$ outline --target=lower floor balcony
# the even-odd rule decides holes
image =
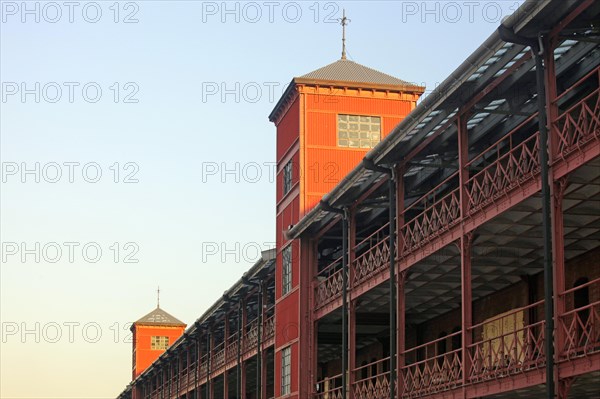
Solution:
[[[397,355],[397,378],[394,385],[399,398],[438,397],[442,398],[475,397],[503,395],[513,391],[530,392],[519,397],[539,397],[540,386],[545,382],[546,353],[545,320],[543,313],[543,301],[537,301],[532,304],[503,313],[467,328],[464,332],[467,339],[463,339],[463,330],[456,331],[431,341],[408,348]],[[555,354],[560,386],[570,386],[579,381],[583,382],[600,376],[600,277],[583,283],[558,295],[564,309],[555,319]],[[390,397],[390,355],[370,362],[362,362],[347,373],[346,397],[357,399],[386,399]],[[341,372],[320,379],[315,385],[314,399],[337,399],[344,398]],[[596,398],[597,396],[584,394],[569,397]],[[577,387],[578,392],[585,392],[585,384]],[[336,370],[340,369],[341,362],[337,362]],[[464,351],[463,342],[468,342]]]

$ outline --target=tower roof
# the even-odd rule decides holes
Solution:
[[[152,311],[136,321],[134,324],[139,325],[144,325],[177,326],[186,326],[186,324],[176,318],[160,308],[158,307]]]
[[[370,83],[380,85],[403,86],[414,86],[410,83],[405,81],[347,59],[341,59],[313,71],[307,74],[300,76],[300,79],[304,79],[328,81],[354,82],[359,83]]]
[[[285,103],[294,95],[296,85],[307,85],[341,87],[365,89],[375,89],[400,92],[414,92],[422,94],[426,88],[403,80],[355,62],[347,59],[342,58],[325,66],[303,75],[293,78],[290,84],[277,103],[269,116],[269,120],[274,121]]]

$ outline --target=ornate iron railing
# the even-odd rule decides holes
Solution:
[[[274,314],[269,315],[271,316],[266,317],[264,322],[263,329],[263,341],[266,341],[275,337],[275,321]],[[265,313],[273,313],[269,311],[268,311]]]
[[[543,305],[543,300],[532,304],[512,311],[473,326],[468,332],[472,334],[476,331],[483,331],[480,338],[468,347],[470,366],[468,377],[470,382],[475,382],[500,378],[534,369],[541,368],[545,363],[544,340],[544,321],[526,323],[526,317],[530,310]],[[486,337],[486,328],[489,332]]]
[[[354,369],[354,381],[351,389],[355,399],[380,399],[389,398],[390,394],[389,369],[389,357],[371,363]]]
[[[600,278],[599,278],[578,286],[566,291],[561,295],[569,310],[559,316],[558,326],[564,337],[564,343],[562,348],[560,348],[559,359],[565,360],[588,355],[592,353],[600,352],[600,296],[596,295],[596,300],[583,306],[575,307],[575,296],[582,293],[585,289],[589,301],[591,293],[600,293]]]
[[[341,374],[331,377],[327,377],[322,380],[318,381],[316,385],[316,392],[313,393],[313,399],[344,399],[342,395],[342,390],[341,383],[342,375]]]
[[[418,209],[423,209],[419,214],[411,219],[405,218],[406,222],[401,228],[401,237],[403,241],[402,247],[402,256],[412,252],[428,241],[446,231],[456,223],[460,218],[460,195],[458,187],[447,193],[448,186],[458,186],[458,173],[456,172],[450,176],[404,210],[404,215],[408,215]]]
[[[405,359],[421,359],[406,365],[401,368],[402,372],[403,396],[407,398],[418,397],[454,388],[462,384],[463,366],[461,356],[462,348],[455,348],[449,351],[441,353],[440,342],[446,344],[455,337],[461,337],[460,331],[410,349],[405,352]]]
[[[354,287],[370,279],[375,274],[388,267],[390,259],[389,234],[389,223],[387,223],[355,246],[355,251],[360,254],[356,258],[351,266],[353,269],[353,280],[350,284]],[[367,249],[363,251],[366,246]]]
[[[468,215],[472,215],[499,198],[506,195],[509,191],[520,186],[526,181],[533,178],[540,170],[539,159],[539,133],[535,133],[520,143],[515,143],[515,134],[538,114],[534,114],[518,127],[490,147],[479,156],[469,162],[469,166],[481,163],[484,156],[490,156],[494,160],[468,180],[466,190]]]
[[[342,258],[340,257],[324,268],[323,270],[318,273],[317,278],[318,282],[315,291],[315,308],[318,309],[322,307],[341,296],[343,288],[343,281]]]
[[[579,150],[588,143],[595,140],[600,140],[600,87],[595,90],[579,101],[567,109],[552,123],[553,131],[553,137],[556,141],[556,145],[553,146],[555,151],[554,156],[555,161],[561,160],[572,153]],[[557,98],[556,103],[577,87],[581,86],[585,82],[595,79],[600,81],[600,67],[592,71],[564,92]]]

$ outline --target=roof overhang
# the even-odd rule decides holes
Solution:
[[[433,132],[424,122],[425,118],[433,119],[440,109],[452,107],[459,108],[484,89],[496,75],[492,73],[487,74],[478,72],[486,68],[486,64],[501,51],[506,44],[501,38],[498,31],[494,31],[475,51],[404,119],[376,146],[366,154],[365,159],[346,175],[330,192],[323,196],[323,202],[338,207],[349,206],[377,181],[386,177],[379,172],[375,172],[366,167],[365,160],[376,165],[393,165],[401,161]],[[503,22],[504,26],[523,36],[534,38],[541,32],[547,32],[561,20],[564,16],[581,2],[574,0],[528,0]],[[337,215],[327,212],[320,202],[295,225],[286,232],[287,238],[293,239],[329,224]],[[499,69],[505,67],[515,60],[523,46],[514,46],[514,57],[505,57],[501,59],[502,65],[495,65]],[[455,112],[442,122],[445,122],[456,116]]]

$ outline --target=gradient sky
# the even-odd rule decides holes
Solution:
[[[344,7],[351,22],[348,28],[348,58],[432,90],[496,29],[501,18],[510,14],[521,1],[450,2],[364,1],[330,2],[207,2],[193,1],[77,2],[71,11],[64,3],[1,1],[0,48],[0,76],[2,83],[0,156],[2,160],[0,306],[2,333],[0,356],[0,398],[108,398],[117,396],[130,380],[131,356],[128,324],[156,307],[156,286],[161,285],[161,307],[190,325],[257,259],[259,251],[273,247],[275,220],[275,186],[271,175],[275,156],[275,127],[266,119],[290,79],[339,59],[341,28],[335,22]],[[34,13],[23,13],[24,4]]]

